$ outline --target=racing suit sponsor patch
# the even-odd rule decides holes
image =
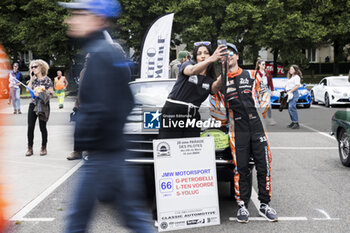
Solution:
[[[241,78],[240,81],[240,85],[249,84],[249,82],[248,78]]]
[[[203,89],[208,90],[210,89],[210,85],[207,83],[203,83],[202,86]]]
[[[198,83],[198,79],[197,75],[194,75],[190,76],[188,80],[189,82],[197,85]]]
[[[231,87],[227,88],[227,93],[236,91],[236,88],[232,88]]]

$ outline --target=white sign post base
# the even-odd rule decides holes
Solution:
[[[156,194],[158,217],[159,231],[166,231],[208,226],[220,224],[220,219],[217,184],[214,139],[211,137],[200,137],[196,138],[153,140]]]

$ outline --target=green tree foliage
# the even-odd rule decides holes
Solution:
[[[59,6],[55,0],[32,0],[22,7],[22,8],[30,19],[24,21],[20,24],[28,36],[26,37],[27,49],[31,50],[39,57],[43,57],[55,61],[58,63],[69,64],[72,58],[72,52],[66,33],[66,29],[63,23],[64,16],[68,13],[66,10]],[[35,32],[37,33],[30,33]]]
[[[112,28],[117,28],[114,38],[120,38],[124,40],[127,47],[133,47],[139,55],[144,36],[150,24],[160,16],[171,12],[175,12],[172,40],[188,44],[187,49],[191,50],[195,41],[206,40],[211,41],[215,47],[217,38],[224,38],[238,45],[242,57],[252,61],[256,59],[259,49],[263,47],[272,50],[275,55],[275,59],[287,64],[294,63],[308,65],[303,50],[316,47],[322,43],[333,43],[336,48],[341,48],[346,44],[350,43],[350,0],[210,0],[183,0],[179,1],[153,0],[136,1],[132,0],[120,0],[123,10],[121,18],[112,20]],[[15,57],[18,51],[32,50],[36,56],[52,60],[59,64],[70,64],[75,52],[71,49],[68,39],[65,34],[66,28],[63,22],[68,12],[57,5],[57,0],[0,0],[0,40],[9,52],[11,57]],[[339,49],[334,50],[339,53]]]
[[[312,1],[298,0],[288,0],[282,1],[276,0],[252,1],[245,1],[244,0],[231,2],[226,9],[227,13],[227,17],[223,29],[225,35],[235,41],[241,49],[247,48],[252,62],[257,56],[258,50],[263,47],[271,50],[274,54],[274,60],[276,65],[277,59],[285,63],[294,63],[306,65],[307,61],[303,52],[303,49],[316,46],[322,39],[325,35],[325,27],[319,25],[322,18],[314,12],[312,5]]]
[[[211,41],[215,45],[218,38],[222,38],[222,34],[221,30],[222,26],[225,21],[226,14],[225,9],[227,4],[227,0],[214,0],[210,1],[196,0],[186,0],[184,1],[174,1],[170,2],[170,10],[175,13],[174,24],[175,26],[173,30],[176,35],[181,35],[182,42],[187,44],[189,49],[193,49],[193,42],[200,41]]]
[[[66,29],[63,20],[67,12],[66,10],[57,5],[57,0],[33,0],[29,1],[23,0],[2,0],[0,4],[0,30],[1,28],[0,40],[4,45],[15,60],[17,59],[17,52],[26,51],[31,50],[36,57],[54,61],[56,64],[65,65],[70,64],[74,53],[72,50],[66,35]]]
[[[119,32],[116,34],[117,38],[122,38],[125,42],[127,47],[135,48],[136,54],[139,54],[141,49],[143,39],[146,32],[148,28],[152,23],[155,20],[160,16],[170,12],[168,8],[168,1],[164,0],[147,0],[143,1],[125,0],[120,0],[120,4],[122,5],[123,12],[120,18],[113,21],[112,20],[112,24],[117,24]]]
[[[227,5],[226,10],[227,15],[225,19],[225,23],[223,24],[222,31],[223,36],[237,45],[242,59],[253,61],[258,57],[258,52],[260,48],[266,46],[263,40],[262,35],[266,34],[262,26],[266,23],[264,17],[263,7],[266,3],[266,1],[253,0],[251,1],[241,1],[234,1]]]
[[[294,1],[288,0],[283,2],[279,2],[275,0],[270,0],[266,7],[266,14],[269,18],[270,23],[264,26],[265,29],[271,32],[270,36],[265,34],[263,39],[269,48],[271,48],[274,52],[279,51],[281,59],[284,63],[292,63],[299,64],[303,66],[307,65],[307,61],[302,50],[308,48],[314,48],[320,43],[326,34],[326,28],[321,23],[321,17],[318,16],[314,6],[315,2],[313,1],[298,0]]]
[[[339,71],[338,62],[342,60],[344,57],[344,52],[343,50],[344,46],[350,43],[350,0],[316,0],[316,11],[322,19],[322,24],[327,30],[325,31],[326,35],[324,41],[329,43],[333,43],[334,48],[334,52],[333,57],[335,61],[334,64],[334,73],[338,75]],[[346,55],[350,55],[350,54],[345,54]]]
[[[226,11],[225,13],[226,0],[214,0],[210,1],[196,0],[172,1],[162,0],[148,0],[140,2],[136,2],[132,0],[119,0],[124,10],[121,18],[116,21],[118,23],[120,31],[120,37],[124,39],[129,47],[133,47],[138,53],[141,48],[141,43],[148,28],[158,17],[167,13],[174,12],[175,14],[173,28],[173,33],[172,37],[173,41],[180,39],[182,43],[186,43],[189,49],[193,49],[193,42],[200,40],[207,40],[215,43],[221,31],[221,27],[224,22]]]
[[[25,13],[20,7],[28,1],[22,0],[17,1],[13,0],[2,0],[0,3],[0,41],[6,49],[10,56],[17,59],[17,52],[25,50],[24,41],[24,36],[25,34],[18,25],[22,20]]]

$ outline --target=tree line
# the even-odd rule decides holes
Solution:
[[[139,55],[144,34],[152,22],[161,15],[171,12],[175,13],[172,35],[172,47],[181,43],[187,44],[187,49],[192,50],[194,41],[209,40],[215,45],[218,38],[223,38],[236,44],[240,52],[241,56],[252,61],[258,57],[258,51],[262,48],[270,49],[274,55],[274,60],[287,64],[295,63],[306,67],[308,62],[305,56],[305,49],[315,48],[326,43],[334,46],[334,56],[335,69],[337,64],[345,55],[343,49],[345,45],[350,44],[350,0],[210,0],[183,0],[179,1],[153,0],[136,1],[132,0],[119,0],[123,8],[123,12],[120,18],[112,20],[113,37],[122,39],[127,47],[133,48]],[[54,61],[55,64],[67,66],[71,65],[77,51],[72,46],[65,33],[66,29],[64,20],[70,13],[57,5],[57,0],[0,0],[0,41],[13,59],[17,59],[18,52],[31,50],[35,56]]]

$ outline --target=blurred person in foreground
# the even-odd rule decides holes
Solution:
[[[5,162],[3,160],[0,165],[0,174],[0,227],[0,232],[5,232],[8,222],[7,223],[6,212],[7,206],[8,204],[4,198],[5,194],[5,189],[3,181],[2,171],[4,171],[3,168],[5,166]],[[0,45],[0,89],[1,93],[3,91],[2,86],[2,84],[7,83],[8,77],[8,73],[10,69],[10,64],[6,53],[4,48],[3,48],[1,44]],[[0,132],[0,150],[3,148],[3,144],[2,146],[1,143],[4,143],[4,139],[5,135],[3,132]],[[0,114],[0,125],[6,125],[5,123],[5,119],[4,114]],[[0,157],[4,154],[0,151]],[[3,105],[0,105],[0,111],[2,106]]]
[[[5,232],[5,230],[7,226],[7,222],[6,213],[7,203],[4,198],[4,187],[2,178],[2,174],[0,174],[0,233],[3,232]],[[0,171],[4,171],[2,170],[4,166],[4,162],[2,162],[1,165]],[[0,116],[0,124],[2,124],[5,122],[2,122],[2,116]],[[2,144],[3,140],[3,139],[2,138],[0,141]],[[1,63],[0,65],[0,72],[1,70]],[[0,153],[1,156],[3,154],[1,153]],[[0,109],[1,111],[1,107],[0,105]],[[1,149],[1,144],[0,147]],[[0,137],[1,138],[1,135]]]
[[[139,171],[125,166],[126,149],[123,134],[123,129],[128,115],[133,107],[133,98],[128,84],[131,74],[125,57],[121,49],[106,38],[104,32],[108,25],[107,18],[118,17],[121,13],[121,5],[115,0],[82,0],[69,3],[59,3],[61,6],[72,9],[71,15],[66,21],[68,28],[67,34],[83,46],[83,54],[89,54],[84,76],[79,88],[79,110],[76,121],[74,137],[74,151],[87,151],[88,159],[81,168],[78,185],[74,193],[73,202],[69,210],[66,232],[86,232],[96,199],[111,196],[114,203],[123,216],[125,224],[134,232],[153,232],[150,214],[146,213],[146,204],[143,198],[144,192]]]
[[[218,120],[220,120],[227,124],[229,132],[231,151],[234,167],[234,179],[235,197],[239,208],[237,214],[237,221],[246,224],[249,220],[248,203],[250,198],[251,188],[249,163],[250,157],[254,158],[257,173],[258,189],[258,198],[260,202],[259,214],[269,221],[274,222],[278,221],[277,212],[268,205],[271,200],[271,164],[272,158],[268,139],[257,110],[255,102],[258,98],[260,88],[259,86],[260,82],[255,77],[255,72],[241,69],[238,65],[239,54],[235,45],[231,43],[227,43],[227,47],[229,52],[228,59],[228,69],[226,85],[217,94],[210,96],[211,112],[212,116]],[[226,107],[226,114],[221,111],[221,106]]]
[[[9,74],[9,87],[10,91],[9,100],[9,104],[10,104],[12,100],[12,104],[14,109],[14,114],[21,114],[20,105],[20,97],[21,89],[20,85],[21,85],[17,80],[21,82],[24,82],[24,78],[22,74],[18,69],[19,67],[18,63],[14,63],[13,65],[13,69]]]

